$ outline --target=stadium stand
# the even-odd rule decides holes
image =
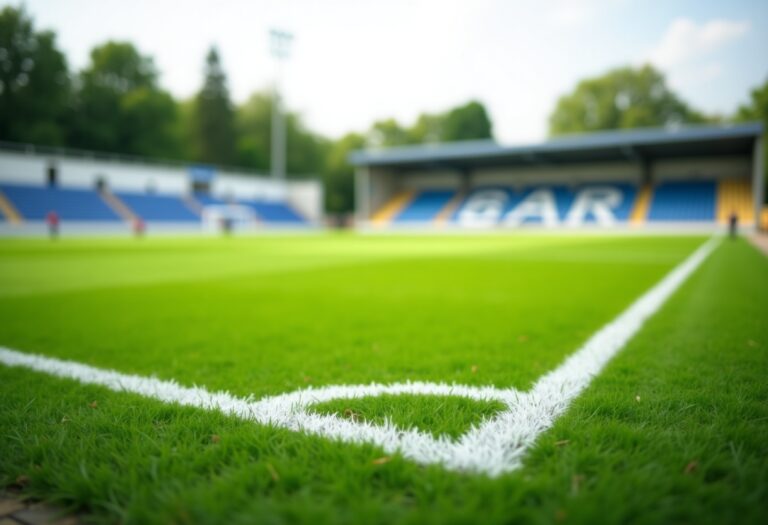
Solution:
[[[21,217],[20,215],[14,206],[0,190],[0,221],[7,221],[12,224],[17,224],[21,223]]]
[[[305,225],[307,220],[297,213],[291,206],[286,203],[278,201],[237,200],[237,203],[250,207],[255,211],[259,220],[266,223],[285,225]]]
[[[386,225],[406,207],[411,202],[412,202],[416,194],[415,191],[410,190],[408,191],[403,191],[397,194],[380,209],[376,213],[372,218],[372,222],[376,225]]]
[[[680,222],[715,221],[716,201],[717,186],[715,182],[710,181],[702,182],[669,182],[658,185],[654,191],[648,214],[648,220],[652,222],[657,221],[676,221]]]
[[[584,207],[580,215],[576,210],[586,202],[604,202],[610,211],[611,221],[620,224],[642,224],[646,222],[690,222],[715,221],[724,224],[731,212],[736,212],[744,223],[753,223],[752,194],[748,179],[736,179],[723,181],[667,182],[654,187],[648,185],[640,187],[626,183],[593,183],[575,186],[555,185],[532,186],[523,188],[495,187],[476,188],[463,197],[459,193],[442,190],[425,190],[418,192],[402,192],[386,203],[374,217],[379,225],[385,225],[389,222],[422,224],[447,222],[456,225],[472,223],[468,216],[485,218],[485,224],[499,224],[521,205],[531,200],[552,202],[558,223],[565,223],[576,214],[579,223],[587,224],[600,222],[592,207]],[[541,224],[546,221],[540,213],[526,213],[523,209],[519,218],[520,224]]]
[[[539,195],[543,192],[549,192],[556,208],[558,221],[566,221],[579,195],[583,195],[586,190],[590,191],[589,197],[596,199],[606,198],[605,192],[612,192],[618,195],[618,200],[611,208],[614,219],[619,222],[626,222],[634,206],[637,189],[629,184],[591,184],[573,188],[566,186],[537,186],[516,190],[512,188],[489,188],[475,190],[459,205],[453,214],[452,221],[460,223],[462,215],[473,202],[473,198],[481,194],[491,192],[504,197],[504,202],[498,204],[498,220],[506,216],[532,195]],[[522,224],[542,223],[541,216],[526,216],[522,217]],[[597,218],[589,208],[584,214],[583,221],[587,223],[595,222]]]
[[[181,197],[166,195],[147,194],[123,192],[115,192],[115,196],[121,200],[134,214],[145,221],[162,222],[180,222],[178,223],[199,221],[200,217],[189,208]]]
[[[354,151],[348,158],[355,167],[356,217],[361,227],[513,227],[531,224],[554,227],[600,226],[663,227],[670,225],[686,229],[717,229],[725,225],[731,215],[736,214],[741,225],[755,227],[759,221],[764,187],[762,172],[764,153],[760,146],[764,130],[760,123],[672,127],[598,132],[552,138],[539,143],[505,145],[489,140],[406,146]]]
[[[428,190],[420,193],[397,214],[394,219],[397,222],[405,223],[410,222],[424,222],[434,220],[437,215],[455,195],[456,191]]]
[[[755,222],[755,210],[753,205],[752,190],[748,180],[742,179],[729,179],[718,182],[717,213],[717,219],[719,224],[727,224],[729,218],[732,213],[736,213],[742,222],[747,224]]]
[[[18,212],[21,217],[26,220],[44,220],[49,211],[55,211],[62,220],[75,221],[110,222],[121,220],[119,216],[103,201],[97,191],[91,190],[66,188],[26,186],[3,183],[0,189]]]
[[[630,224],[636,227],[643,225],[645,223],[650,205],[652,194],[652,186],[649,184],[644,184],[638,191],[629,219]]]

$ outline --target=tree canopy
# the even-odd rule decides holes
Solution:
[[[629,128],[664,126],[677,124],[706,122],[707,118],[680,99],[667,85],[664,75],[649,65],[638,68],[626,67],[612,70],[601,76],[586,79],[579,82],[573,92],[560,98],[549,120],[550,134],[555,135],[592,131]]]
[[[236,142],[234,112],[229,93],[226,76],[222,66],[218,52],[215,47],[211,47],[206,57],[204,83],[195,100],[193,123],[193,134],[195,141],[196,160],[208,163],[214,163],[232,165],[235,161],[235,148]]]
[[[468,140],[488,139],[492,138],[492,126],[490,118],[483,104],[477,101],[471,101],[466,104],[452,109],[446,113],[442,119],[440,141],[445,142]]]
[[[151,58],[143,55],[130,43],[110,41],[93,49],[90,56],[90,63],[80,74],[78,80],[79,89],[74,96],[74,112],[70,128],[70,145],[81,148],[155,157],[174,158],[180,151],[180,144],[174,126],[177,116],[176,102],[169,93],[161,89],[158,84],[158,73]]]
[[[50,31],[37,32],[31,19],[22,8],[5,7],[0,13],[0,140],[38,143],[45,145],[65,145],[67,138],[65,120],[68,114],[71,85],[65,56],[56,47],[55,35]]]
[[[353,151],[365,147],[366,141],[364,135],[357,133],[349,133],[330,144],[326,158],[326,166],[323,174],[325,197],[325,209],[332,213],[341,213],[351,211],[354,206],[354,171],[348,162],[347,157]]]
[[[397,120],[391,118],[375,122],[370,129],[367,136],[367,144],[371,147],[387,147],[414,144],[475,140],[492,139],[492,124],[487,111],[482,103],[473,100],[444,112],[434,114],[422,113],[410,127],[402,126]]]
[[[764,83],[751,91],[748,102],[738,107],[735,117],[736,121],[761,121],[764,127],[763,142],[763,148],[764,154],[768,154],[768,133],[764,132],[768,129],[768,78]],[[764,162],[764,178],[768,183],[768,163]],[[764,197],[768,200],[768,192]]]

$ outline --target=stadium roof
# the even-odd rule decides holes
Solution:
[[[353,152],[348,159],[353,165],[388,167],[403,169],[455,168],[485,166],[515,166],[552,165],[583,162],[642,161],[663,158],[739,155],[751,154],[757,137],[764,131],[761,123],[674,127],[611,131],[565,136],[527,145],[503,145],[490,140],[409,146],[374,150],[361,150]]]

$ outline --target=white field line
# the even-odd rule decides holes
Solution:
[[[257,400],[235,397],[225,392],[211,392],[201,387],[184,387],[173,381],[127,374],[69,361],[37,355],[0,347],[0,363],[13,367],[22,367],[86,384],[99,385],[115,391],[133,393],[164,402],[218,411],[261,424],[268,424],[351,443],[374,443],[388,453],[398,453],[421,464],[439,464],[452,470],[476,472],[496,476],[520,467],[525,452],[540,434],[549,428],[608,362],[699,266],[719,243],[719,238],[712,238],[703,245],[616,318],[597,332],[558,368],[540,378],[529,392],[521,392],[512,388],[478,387],[417,382],[391,384],[339,385],[305,389]],[[480,400],[498,400],[506,406],[506,410],[472,428],[457,441],[413,429],[404,430],[387,421],[382,425],[350,421],[337,416],[312,413],[309,409],[313,404],[334,399],[406,393],[420,395],[454,395]]]

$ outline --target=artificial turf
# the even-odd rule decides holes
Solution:
[[[229,418],[0,365],[0,485],[25,479],[24,493],[88,511],[88,518],[100,522],[149,523],[345,522],[349,523],[510,522],[761,522],[768,497],[768,322],[768,261],[743,241],[725,242],[530,451],[522,469],[495,479],[420,466],[367,445],[352,446]],[[421,237],[318,235],[255,238],[118,240],[1,241],[0,250],[0,345],[111,368],[260,397],[310,386],[422,380],[527,388],[656,282],[704,240],[700,237],[555,236],[551,235]],[[400,397],[330,402],[314,409],[377,421],[387,417],[397,424],[455,436],[496,408],[462,399]]]

